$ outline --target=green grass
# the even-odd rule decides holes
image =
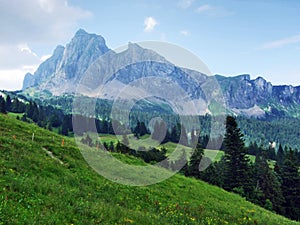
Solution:
[[[226,224],[299,224],[261,208],[247,201],[235,194],[229,193],[219,188],[198,180],[184,177],[178,174],[160,183],[138,187],[123,185],[113,182],[97,174],[85,161],[73,139],[60,136],[31,124],[24,123],[5,115],[0,115],[0,224],[114,224]],[[113,158],[131,165],[147,167],[144,162],[131,156],[117,154],[113,153]],[[54,156],[62,161],[63,165],[49,156],[42,148],[52,152]],[[171,172],[157,167],[157,177]],[[32,142],[32,133],[35,133],[35,138]],[[103,168],[108,166],[104,161]],[[62,147],[62,138],[65,143]],[[117,172],[120,168],[114,168]]]
[[[108,145],[111,141],[115,144],[116,144],[118,140],[118,139],[115,135],[105,134],[100,134],[100,140],[103,144],[105,141]]]
[[[7,114],[11,117],[16,119],[17,117],[22,118],[22,115],[23,117],[24,113],[14,113],[10,112]]]
[[[167,155],[169,156],[173,153],[173,151],[174,153],[170,158],[175,160],[179,158],[181,153],[180,149],[185,149],[189,156],[192,150],[191,148],[176,143],[170,142],[160,145],[156,142],[153,141],[150,137],[150,135],[146,135],[142,137],[138,140],[132,135],[128,136],[128,137],[130,145],[133,149],[138,149],[139,146],[143,146],[147,149],[151,147],[156,147],[160,149],[164,146],[167,150]],[[218,150],[204,149],[204,153],[206,157],[210,158],[213,161],[220,161],[221,159],[224,155],[224,151]],[[100,140],[103,142],[110,143],[111,141],[115,144],[116,144],[118,140],[122,141],[122,136],[117,137],[113,135],[104,134],[100,134]],[[248,155],[250,161],[254,163],[255,161],[255,156],[251,155]],[[269,160],[270,167],[273,168],[275,164],[275,161]],[[175,151],[176,149],[180,150],[176,153]]]

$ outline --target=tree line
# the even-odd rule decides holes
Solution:
[[[283,149],[281,145],[275,154],[276,162],[272,169],[268,162],[268,150],[261,147],[257,149],[255,163],[250,162],[244,142],[242,133],[236,122],[236,118],[228,116],[226,122],[226,134],[224,140],[224,148],[225,154],[221,161],[212,163],[208,169],[203,172],[198,173],[200,179],[228,190],[239,194],[248,200],[265,208],[285,216],[291,219],[300,221],[300,193],[299,152],[290,148]]]

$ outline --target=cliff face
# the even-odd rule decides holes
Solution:
[[[24,90],[33,86],[34,86],[35,79],[34,75],[30,74],[32,73],[27,73],[24,78],[23,83],[23,85],[22,89]]]
[[[26,76],[23,83],[23,90],[30,87],[34,87],[38,88],[41,86],[45,89],[50,91],[54,88],[58,90],[60,86],[67,85],[70,80],[80,79],[89,66],[98,58],[102,55],[109,51],[109,48],[106,46],[104,38],[98,35],[93,34],[89,34],[80,28],[76,33],[70,43],[65,47],[59,46],[54,50],[53,55],[39,66],[33,77],[29,75]],[[65,89],[64,87],[62,91]]]
[[[295,87],[286,85],[282,86],[274,86],[261,77],[256,78],[255,80],[250,80],[250,75],[240,75],[242,76],[232,77],[228,78],[220,76],[216,76],[222,88],[226,101],[228,107],[232,109],[241,109],[242,111],[246,109],[256,109],[257,114],[261,114],[262,110],[266,112],[270,112],[275,109],[283,112],[290,113],[296,116],[299,115],[300,101],[300,86]],[[259,108],[256,106],[260,106]]]

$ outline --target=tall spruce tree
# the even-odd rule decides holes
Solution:
[[[186,130],[184,126],[182,124],[181,129],[180,138],[179,143],[185,146],[188,146],[188,139]]]
[[[181,150],[181,154],[179,158],[176,162],[178,165],[179,166],[183,167],[180,170],[181,173],[185,175],[188,175],[188,169],[187,160],[187,156],[186,149],[182,148]]]
[[[295,220],[300,220],[300,182],[299,167],[296,155],[294,151],[290,149],[286,154],[284,162],[280,171],[280,175],[282,180],[282,190],[285,201],[284,207],[285,209],[285,216]]]
[[[11,99],[9,95],[7,95],[6,102],[6,109],[7,111],[11,111],[11,103],[12,105]]]
[[[197,177],[195,178],[200,178],[200,173],[199,168],[201,160],[204,154],[204,149],[200,146],[202,145],[198,144],[197,145],[193,153],[193,154],[190,159],[187,171],[187,175],[190,176]]]
[[[142,136],[143,136],[148,133],[148,131],[144,122],[141,122],[137,121],[137,123],[136,127],[135,127],[133,132],[136,137],[138,138]],[[155,129],[159,129],[159,127],[155,127]],[[155,124],[155,126],[159,126],[157,125]],[[157,131],[158,130],[154,131],[157,132]]]
[[[276,155],[276,159],[278,164],[282,165],[284,160],[284,151],[282,145],[280,144]]]
[[[5,100],[1,95],[0,97],[0,113],[6,114],[6,104]]]
[[[271,210],[273,210],[281,214],[285,211],[283,211],[283,207],[284,199],[282,193],[281,186],[278,175],[270,168],[268,163],[267,160],[267,153],[266,151],[262,151],[256,156],[255,165],[255,174],[256,188],[258,192],[254,192],[257,193],[261,192],[261,194],[258,199],[257,198],[258,202],[261,206],[268,206],[268,202],[269,200],[272,204]]]
[[[235,117],[227,116],[226,123],[226,132],[224,140],[225,148],[225,167],[224,188],[230,191],[234,190],[239,192],[241,194],[246,194],[248,191],[251,185],[249,185],[250,177],[249,159],[246,155],[246,150],[244,144],[243,135],[238,127]]]
[[[133,133],[134,131],[134,136],[138,138],[140,137],[140,123],[138,120],[137,123],[136,128],[135,126]]]

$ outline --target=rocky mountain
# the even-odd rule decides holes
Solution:
[[[253,80],[250,79],[250,75],[242,75],[234,77],[225,77],[217,75],[214,77],[216,77],[222,89],[228,107],[238,114],[242,114],[250,116],[255,116],[260,117],[265,115],[266,113],[278,115],[285,115],[300,116],[300,86],[294,87],[290,85],[274,86],[263,78],[259,77]]]
[[[106,45],[104,38],[98,35],[94,34],[89,34],[80,28],[76,33],[70,43],[65,47],[61,46],[57,46],[52,55],[52,56],[40,65],[34,75],[30,74],[26,74],[23,84],[23,90],[34,86],[38,90],[42,89],[52,91],[55,86],[58,91],[61,87],[63,91],[68,89],[66,88],[71,85],[69,81],[72,81],[80,79],[89,66],[97,59],[104,54],[110,50]],[[63,92],[57,92],[57,94],[61,94]]]
[[[222,107],[226,106],[226,110],[238,114],[260,117],[270,114],[300,116],[300,87],[286,86],[274,86],[261,77],[251,80],[249,75],[242,75],[234,77],[214,76],[208,76],[200,72],[176,66],[153,50],[143,48],[137,44],[129,43],[127,49],[118,53],[108,48],[103,37],[95,34],[90,34],[80,28],[66,47],[58,46],[49,59],[42,63],[34,74],[26,74],[23,84],[23,92],[28,94],[46,92],[58,96],[65,94],[78,94],[105,99],[114,99],[118,98],[129,99],[134,98],[138,99],[152,97],[152,101],[157,102],[157,100],[175,103],[174,107],[180,108],[180,113],[185,114],[195,113],[200,114],[209,113],[217,105]],[[189,110],[192,106],[197,110],[192,112]]]

